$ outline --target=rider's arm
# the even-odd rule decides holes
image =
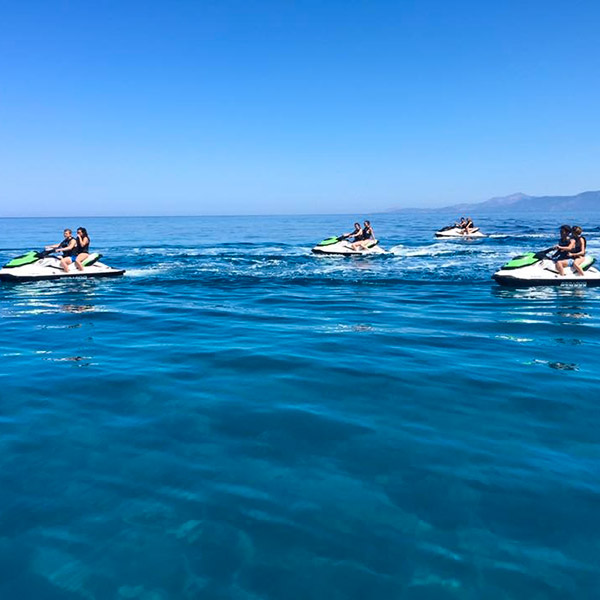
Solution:
[[[76,246],[76,239],[74,238],[72,238],[68,245],[64,248],[63,248],[59,251],[68,251],[74,249]]]
[[[562,246],[559,244],[556,246],[557,250],[564,251],[568,251],[574,247],[575,242],[572,238],[566,246]]]

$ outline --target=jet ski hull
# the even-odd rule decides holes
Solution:
[[[483,238],[487,236],[477,228],[473,229],[470,234],[465,234],[461,228],[455,227],[451,227],[440,230],[435,233],[435,237],[440,238]]]
[[[10,273],[5,273],[0,270],[0,281],[10,282],[31,281],[56,280],[62,279],[83,278],[96,277],[94,278],[105,277],[114,277],[121,276],[127,271],[112,269],[110,271],[89,273],[89,272],[56,274],[32,275],[25,275],[23,276]]]
[[[381,248],[376,240],[367,248],[358,250],[353,248],[352,243],[344,240],[342,240],[337,242],[324,244],[323,242],[311,249],[313,253],[321,255],[355,256],[375,255],[388,253],[382,248]]]
[[[559,279],[543,279],[527,280],[512,276],[507,276],[498,274],[494,274],[493,279],[499,284],[506,287],[520,288],[533,287],[547,287],[551,286],[556,287],[596,287],[600,286],[600,278],[596,279],[589,279],[580,276],[574,277],[570,277],[566,276]]]
[[[593,266],[593,258],[584,269],[584,276],[577,275],[570,266],[566,268],[564,276],[559,275],[553,261],[548,258],[531,265],[512,269],[503,268],[496,272],[492,277],[498,284],[509,287],[553,286],[558,287],[600,287],[600,271]]]
[[[45,257],[33,263],[17,267],[0,269],[0,281],[14,282],[29,281],[55,280],[82,277],[116,277],[124,274],[126,270],[112,268],[100,262],[95,262],[88,266],[84,267],[82,271],[78,270],[72,263],[66,273],[60,266],[60,260],[53,257]]]

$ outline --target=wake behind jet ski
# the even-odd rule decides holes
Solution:
[[[548,256],[550,252],[555,250],[555,247],[535,253],[531,252],[515,257],[494,274],[492,278],[501,285],[515,287],[546,286],[568,286],[587,287],[600,286],[600,271],[594,265],[596,261],[593,257],[586,256],[580,267],[585,275],[579,275],[573,267],[565,267],[565,275],[561,276],[556,267],[556,263]]]
[[[66,272],[61,264],[61,258],[53,254],[53,250],[45,251],[31,251],[12,260],[0,269],[0,281],[30,281],[49,280],[78,277],[106,277],[123,275],[126,270],[112,268],[101,262],[102,255],[98,253],[89,254],[81,263],[82,269],[78,269],[74,263],[69,264]]]

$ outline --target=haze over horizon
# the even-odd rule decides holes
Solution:
[[[571,5],[541,2],[488,5],[472,1],[445,3],[440,0],[416,3],[274,2],[108,2],[97,5],[50,2],[5,3],[0,10],[0,75],[4,84],[0,99],[0,216],[99,215],[274,214],[375,212],[403,206],[439,207],[522,192],[532,196],[569,195],[597,188],[600,84],[597,79],[597,27],[600,5],[587,1]]]

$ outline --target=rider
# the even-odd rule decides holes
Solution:
[[[581,267],[581,265],[585,259],[586,249],[587,243],[586,238],[582,235],[583,231],[580,226],[574,226],[572,229],[572,233],[574,244],[573,250],[569,253],[569,257],[573,259],[573,266],[574,268],[580,276],[584,276],[584,272]]]
[[[572,228],[568,225],[562,225],[560,228],[560,238],[559,243],[555,246],[556,252],[551,258],[555,261],[557,270],[560,276],[564,276],[564,269],[567,265],[570,251],[575,247],[575,242],[571,237]]]
[[[63,233],[65,237],[60,243],[48,246],[45,249],[49,251],[52,250],[63,255],[60,262],[62,268],[66,271],[68,271],[68,266],[71,261],[71,257],[77,254],[77,240],[72,235],[72,229],[65,229]],[[67,257],[69,261],[66,261]]]
[[[366,249],[368,246],[368,242],[375,239],[374,233],[369,220],[365,220],[363,229],[361,230],[360,237],[355,238],[352,244],[352,248],[355,250]]]
[[[354,240],[352,241],[357,241],[363,238],[361,238],[362,232],[361,227],[359,222],[355,222],[354,225],[354,229],[352,232],[343,234],[341,239],[346,239],[353,236]]]
[[[77,229],[77,253],[75,263],[76,268],[81,271],[83,270],[83,261],[89,256],[89,252],[90,240],[86,228],[81,227]]]
[[[464,220],[464,224],[461,220],[462,229],[463,227],[463,232],[466,236],[471,234],[473,229],[474,229],[474,225],[472,220],[471,217],[465,217],[467,218]]]

